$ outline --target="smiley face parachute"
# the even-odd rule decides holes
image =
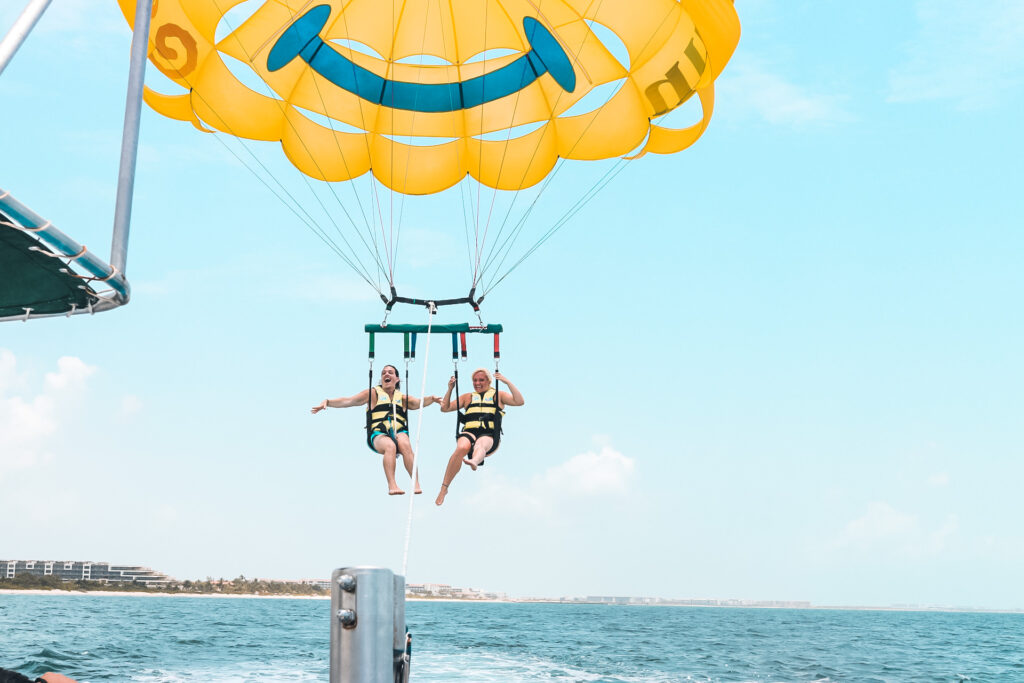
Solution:
[[[693,144],[707,128],[714,105],[714,83],[737,45],[740,26],[731,0],[159,0],[154,5],[149,54],[151,62],[183,91],[166,95],[147,89],[145,100],[158,113],[243,142],[246,154],[256,158],[248,141],[277,142],[306,185],[369,182],[370,189],[345,201],[329,190],[377,267],[376,279],[343,232],[340,243],[315,221],[309,206],[287,191],[275,193],[386,300],[379,277],[387,279],[394,300],[394,268],[405,198],[460,188],[472,277],[469,302],[475,304],[597,192],[628,161],[650,152],[669,155]],[[544,220],[541,235],[518,259],[512,252],[531,211],[565,160],[616,162],[556,220]],[[696,95],[700,105],[699,120],[683,129],[663,126],[663,118]],[[487,237],[499,193],[509,206],[500,227]],[[134,0],[118,0],[127,19],[133,22]],[[260,161],[246,164],[258,175],[268,167]],[[511,218],[516,201],[526,207],[522,216]],[[535,195],[521,201],[519,196],[531,188]],[[491,197],[481,202],[481,189]],[[264,180],[272,190],[280,184]]]

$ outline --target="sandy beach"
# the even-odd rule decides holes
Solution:
[[[135,591],[89,591],[28,589],[24,590],[12,589],[0,589],[0,595],[51,595],[64,596],[81,595],[157,597],[206,598],[247,598],[329,600],[331,596],[291,595],[241,594],[200,593],[139,592]]]

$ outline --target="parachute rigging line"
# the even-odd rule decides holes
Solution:
[[[549,185],[553,175],[556,175],[564,164],[564,159],[558,159],[556,169],[548,175],[530,206],[526,215],[517,224],[517,229],[513,230],[511,237],[500,244],[493,247],[488,253],[482,271],[479,264],[482,248],[478,251],[476,267],[474,271],[473,287],[479,285],[487,268],[499,255],[498,268],[502,265],[514,246],[526,223],[526,219]],[[516,191],[512,199],[494,241],[496,242],[500,239],[513,209],[520,196],[520,192]],[[570,154],[572,153],[597,119],[596,113],[580,134],[570,150]],[[527,168],[532,166],[540,149],[544,136],[549,132],[546,128],[544,134],[539,138],[528,163]],[[497,195],[497,188],[494,188],[491,206],[485,229],[484,239],[489,228],[495,200]],[[552,110],[556,109],[566,91],[562,89],[558,93],[554,102],[551,106]],[[582,49],[586,40],[586,34],[584,34],[575,54],[579,53]],[[615,93],[609,94],[604,103],[594,111],[599,110],[611,100]],[[511,138],[511,126],[505,143],[507,156],[508,143]],[[539,17],[544,18],[539,8],[531,2]],[[595,11],[599,12],[604,0],[600,0]],[[502,169],[505,161],[505,154],[502,158]],[[664,17],[658,30],[664,25]],[[522,191],[522,181],[518,189]],[[485,290],[493,290],[493,285]],[[516,105],[518,107],[518,93]],[[588,80],[590,75],[585,74]]]
[[[531,255],[565,223],[565,216],[553,225],[558,226],[550,229],[535,242],[519,260],[499,277],[501,269],[512,250],[528,220],[541,197],[565,164],[565,159],[560,157],[554,170],[548,174],[530,205],[501,246],[492,249],[484,266],[485,273],[500,253],[500,257],[495,268],[496,273],[492,276],[493,282],[488,286],[483,288],[482,298],[491,291],[525,260]],[[580,197],[591,196],[580,205],[578,199],[576,205],[580,207],[574,211],[572,207],[566,214],[571,218],[592,199],[594,188],[600,184],[602,189],[609,183],[601,181],[607,176],[607,172]],[[649,35],[640,51],[642,53],[648,48],[654,36],[661,32],[672,12],[666,12],[656,30]],[[596,121],[599,114],[595,114],[583,129],[566,156],[570,156]],[[496,240],[502,235],[515,204],[519,197],[518,192],[510,204],[498,233]],[[602,106],[594,111],[599,110],[610,102],[616,93],[610,93]],[[540,140],[531,159],[530,166],[540,147]],[[558,93],[556,104],[565,91]],[[605,0],[600,0],[598,10]],[[479,283],[474,279],[474,286]],[[612,178],[619,173],[615,171]]]
[[[374,285],[365,266],[344,234],[309,183],[308,177],[304,177],[304,181],[311,193],[334,225],[336,231],[351,253],[351,257],[344,253],[322,227],[294,197],[274,174],[247,145],[242,137],[235,133],[232,127],[202,95],[194,89],[189,94],[198,97],[203,103],[220,121],[228,131],[272,180],[276,183],[308,220],[304,220],[293,207],[287,204],[278,193],[273,191],[269,184],[221,140],[219,136],[214,136],[259,180],[326,244],[358,275],[379,294],[383,295],[379,284]],[[369,250],[349,212],[331,188],[336,200],[364,245]],[[317,168],[323,178],[325,176],[293,124],[289,121],[290,127]],[[253,60],[240,41],[236,41],[248,58]],[[224,13],[218,2],[214,0],[214,4],[223,17]],[[376,260],[378,269],[383,269],[378,253]],[[284,112],[283,103],[275,99],[278,107]],[[233,33],[235,29],[225,18],[224,20]],[[180,70],[174,69],[182,77]]]
[[[382,296],[384,295],[379,286],[373,283],[361,262],[355,255],[351,258],[342,252],[338,246],[326,233],[316,220],[311,216],[278,179],[247,146],[238,136],[231,132],[228,125],[230,135],[237,140],[253,159],[279,187],[294,205],[290,204],[258,173],[217,135],[212,135],[231,154],[287,208],[322,241],[344,261],[353,271]],[[353,258],[359,264],[353,263]],[[216,112],[211,106],[211,111]]]
[[[229,123],[219,115],[214,107],[200,95],[200,98],[210,111],[214,113],[221,122],[227,128],[230,135],[238,140],[246,151],[288,196],[301,210],[308,217],[309,221],[303,221],[321,240],[328,244],[337,255],[381,295],[381,289],[380,284],[374,285],[365,266],[339,226],[317,193],[312,187],[308,178],[303,174],[303,180],[311,194],[334,226],[335,231],[351,252],[351,258],[347,257],[319,223],[302,206],[284,187],[273,172],[269,170],[266,166],[244,141],[242,137],[235,133]],[[340,208],[352,226],[354,231],[375,261],[379,272],[384,272],[384,266],[380,258],[379,250],[370,248],[351,215],[335,191],[332,183],[326,183]],[[293,123],[285,117],[291,129],[322,177],[326,177],[323,173],[305,142],[295,128]],[[241,41],[236,39],[236,43],[250,61],[253,62],[253,56],[248,53]],[[362,204],[358,200],[358,195],[353,187],[354,192],[369,233],[373,235],[362,211]],[[281,111],[285,112],[283,103],[275,98],[275,103]],[[225,17],[224,21],[231,30],[231,34],[234,34],[235,29]],[[224,18],[224,13],[218,2],[214,0],[214,4]],[[319,85],[314,82],[319,96],[322,101],[322,94],[319,90]],[[248,169],[262,181],[262,178],[246,165]],[[347,163],[342,152],[342,159],[347,169]],[[354,259],[358,264],[358,268],[352,263]],[[197,94],[194,89],[191,94]],[[337,146],[337,137],[335,141]]]

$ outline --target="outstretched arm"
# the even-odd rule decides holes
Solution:
[[[351,397],[346,397],[330,399],[325,399],[318,405],[311,408],[311,413],[315,414],[327,408],[342,408],[365,405],[369,398],[369,390],[367,389]]]
[[[426,396],[421,399],[409,396],[407,400],[409,410],[414,410],[434,404],[440,404],[441,400],[439,397],[431,395],[430,396]]]
[[[510,391],[500,391],[500,399],[503,406],[521,406],[525,404],[525,399],[517,387],[513,384],[503,375],[499,372],[494,372],[495,379],[505,383]]]

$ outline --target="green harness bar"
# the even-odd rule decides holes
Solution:
[[[458,324],[443,324],[433,325],[429,328],[431,333],[490,333],[497,334],[503,332],[503,326],[499,324],[474,325],[466,323]],[[378,324],[365,324],[364,331],[371,334],[380,333],[427,333],[429,326],[420,324],[389,324],[385,326]]]

